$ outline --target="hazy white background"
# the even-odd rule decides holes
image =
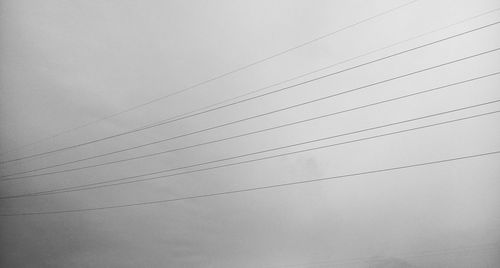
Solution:
[[[63,1],[3,0],[0,4],[0,148],[5,160],[106,136],[166,118],[262,87],[467,18],[500,6],[499,0],[421,0],[397,11],[239,73],[154,104],[17,151],[13,149],[134,106],[288,48],[404,3],[400,0],[304,1]],[[84,213],[0,218],[0,267],[292,267],[369,267],[497,267],[500,263],[500,169],[498,156],[441,165],[271,190],[158,205]],[[0,201],[2,213],[94,207],[155,200],[316,178],[492,151],[500,149],[499,115],[494,115],[460,123],[266,161],[161,180],[51,196]],[[1,195],[30,192],[99,181],[211,160],[402,120],[500,98],[499,76],[417,97],[288,128],[152,158],[81,171],[1,183]],[[6,174],[136,145],[233,120],[374,82],[500,46],[500,25],[456,39],[242,105],[48,157],[3,166],[1,173]],[[323,114],[494,72],[500,70],[499,52],[275,115],[116,156],[87,162],[94,163],[206,141]],[[499,20],[500,12],[494,13],[317,74],[324,74]],[[434,122],[500,108],[499,104],[425,121]],[[317,145],[367,136],[363,134]],[[384,131],[406,128],[401,125]],[[313,263],[331,261],[324,266]],[[407,128],[425,123],[407,124]]]

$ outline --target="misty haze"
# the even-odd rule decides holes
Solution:
[[[114,0],[91,1],[33,0],[4,0],[0,2],[0,267],[135,267],[283,268],[287,267],[410,268],[498,268],[500,264],[500,0],[350,0],[254,1]]]

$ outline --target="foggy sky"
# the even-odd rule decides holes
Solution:
[[[219,80],[144,107],[18,150],[21,146],[91,122],[237,68],[407,2],[402,0],[366,1],[117,1],[5,0],[0,3],[0,150],[2,160],[38,153],[126,131],[230,98],[412,37],[499,7],[496,0],[420,0],[399,10]],[[0,218],[0,267],[497,267],[500,263],[500,174],[499,155],[437,165],[267,190],[163,204],[78,213]],[[319,178],[500,150],[500,118],[498,114],[427,129],[242,165],[157,180],[86,191],[0,201],[0,214],[86,208],[150,201]],[[414,97],[285,128],[164,155],[85,170],[0,183],[0,196],[47,190],[139,174],[263,150],[499,99],[500,76],[496,76]],[[154,141],[302,102],[500,47],[500,26],[496,25],[467,35],[233,107],[72,150],[2,166],[1,174],[13,173]],[[70,166],[76,167],[199,143],[353,107],[500,71],[500,51],[327,100],[192,136]],[[499,11],[300,79],[296,83],[500,20]],[[500,109],[499,103],[470,110],[313,144],[319,146]]]

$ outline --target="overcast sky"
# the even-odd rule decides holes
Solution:
[[[420,0],[287,53],[177,95],[107,119],[102,119],[241,67],[404,4],[405,0],[363,1],[238,1],[230,0],[208,1],[124,1],[2,0],[0,10],[0,159],[4,161],[69,146],[116,134],[194,110],[331,65],[335,66],[262,91],[266,92],[340,70],[499,21],[500,12],[499,0]],[[500,155],[492,155],[442,164],[250,192],[160,204],[73,213],[0,217],[0,267],[498,267],[500,263]],[[500,114],[492,114],[450,124],[272,159],[167,178],[83,191],[0,200],[0,214],[11,214],[93,208],[144,202],[227,191],[382,169],[500,150]],[[500,74],[471,82],[359,110],[231,140],[141,159],[81,170],[0,182],[0,197],[80,185],[195,164],[382,125],[500,99]],[[188,119],[53,154],[2,164],[0,172],[3,176],[143,144],[259,114],[384,80],[500,47],[500,24],[281,92]],[[38,172],[56,171],[142,155],[228,137],[376,102],[500,71],[500,51],[494,52],[300,107],[151,146]],[[500,110],[500,102],[459,112],[220,163],[224,164],[324,145]],[[368,54],[341,64],[335,64],[364,54]]]

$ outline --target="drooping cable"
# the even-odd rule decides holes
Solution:
[[[236,102],[237,104],[247,100],[258,98],[279,92],[288,89],[323,79],[341,73],[387,59],[413,51],[458,37],[480,30],[499,24],[500,20],[496,22],[457,34],[406,50],[380,58],[342,70],[312,79],[296,84],[259,95],[243,100]],[[138,129],[127,131],[113,135],[73,145],[63,147],[56,149],[21,157],[0,162],[0,164],[4,164],[27,159],[46,155],[63,151],[80,147],[102,141],[137,132],[144,129]],[[159,143],[165,141],[164,139],[160,141],[151,142],[132,149]],[[225,125],[215,127],[203,130],[206,131],[221,127]],[[161,123],[164,124],[169,123],[170,121]],[[235,121],[236,124],[242,121],[240,121]],[[242,120],[245,121],[253,118]],[[196,132],[195,134],[200,133]],[[276,112],[282,111],[280,110]]]

